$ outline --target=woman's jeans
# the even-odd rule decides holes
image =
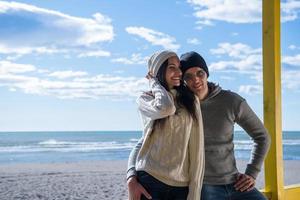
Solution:
[[[146,172],[144,171],[138,171],[137,173],[137,177],[138,181],[146,190],[152,197],[152,200],[185,200],[187,199],[188,191],[188,187],[177,187],[168,185],[158,180]],[[147,199],[143,194],[141,200],[147,200]]]
[[[213,185],[203,184],[201,195],[201,200],[267,200],[266,197],[255,188],[247,192],[242,192],[235,190],[234,185],[235,184],[221,185]]]

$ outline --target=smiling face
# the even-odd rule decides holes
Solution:
[[[167,83],[169,89],[171,89],[175,87],[180,85],[180,81],[181,79],[182,73],[180,69],[180,61],[178,57],[174,56],[168,59],[168,63],[165,75],[165,79]]]
[[[207,76],[206,72],[200,68],[198,67],[190,67],[185,73],[183,77],[184,80],[189,89],[194,93],[202,100],[206,97],[208,93]]]

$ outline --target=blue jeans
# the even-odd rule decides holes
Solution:
[[[158,180],[146,172],[144,171],[138,171],[137,174],[137,178],[139,182],[147,191],[152,197],[152,200],[185,200],[187,199],[188,191],[188,187],[177,187],[168,185]],[[141,200],[147,200],[146,196],[142,196]]]
[[[201,200],[267,200],[261,192],[260,192],[255,188],[250,191],[246,192],[242,192],[235,190],[234,185],[235,184],[221,185],[212,185],[204,184],[202,188],[201,196]]]

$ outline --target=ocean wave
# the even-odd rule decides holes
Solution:
[[[251,150],[253,146],[253,141],[251,140],[236,140],[234,141],[235,147],[235,149],[238,150]],[[283,146],[298,146],[296,145],[300,146],[300,140],[296,140],[287,139],[283,140]]]
[[[293,140],[291,139],[284,139],[283,141],[283,145],[300,145],[300,140],[298,139]]]
[[[33,144],[28,145],[24,145],[0,146],[0,153],[16,153],[51,152],[89,152],[105,150],[131,150],[136,144],[136,142],[140,140],[136,138],[132,138],[124,142],[111,141],[103,142],[98,142],[90,141],[92,142],[84,141],[62,141],[54,139],[50,139]],[[235,147],[234,147],[236,151],[252,150],[253,145],[253,140],[234,140]],[[300,140],[298,139],[295,140],[289,139],[283,141],[283,146],[300,146]]]
[[[132,138],[131,137],[130,142],[138,142],[139,140],[140,139]]]
[[[0,153],[20,153],[41,152],[87,152],[103,150],[128,150],[132,149],[135,145],[136,144],[135,142],[131,142],[119,143],[115,141],[105,142],[84,142],[60,141],[52,139],[40,142],[35,145],[28,145],[12,146],[0,147]]]

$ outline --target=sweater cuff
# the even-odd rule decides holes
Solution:
[[[257,178],[258,174],[258,173],[261,171],[255,168],[249,164],[248,163],[245,173],[246,174],[254,178],[255,180]]]
[[[200,199],[200,186],[196,184],[190,184],[189,187],[189,191],[188,195],[187,200],[196,200]]]
[[[155,85],[159,83],[157,78],[155,77],[151,78],[149,81],[149,85],[151,89],[154,87],[155,87]]]
[[[127,170],[127,174],[126,178],[127,180],[132,177],[134,176],[138,176],[137,175],[135,168],[136,167],[133,167]]]

